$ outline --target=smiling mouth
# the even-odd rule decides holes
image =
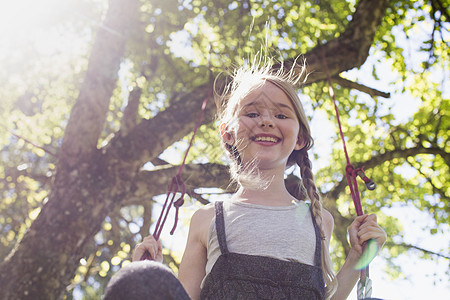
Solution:
[[[280,139],[275,137],[263,136],[257,136],[250,139],[255,142],[267,142],[276,143],[280,141]]]

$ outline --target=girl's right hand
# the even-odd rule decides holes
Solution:
[[[148,235],[150,236],[145,237],[142,243],[138,244],[137,244],[132,257],[132,261],[137,261],[141,260],[143,256],[146,252],[150,253],[152,259],[155,261],[162,263],[163,261],[162,248],[160,240],[156,241],[155,239],[152,235]]]

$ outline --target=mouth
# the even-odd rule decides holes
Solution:
[[[281,139],[275,136],[269,135],[257,135],[252,137],[251,136],[251,140],[255,142],[266,143],[276,144],[277,143],[281,141]]]

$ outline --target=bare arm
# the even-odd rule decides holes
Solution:
[[[206,273],[207,251],[206,245],[209,228],[212,219],[214,215],[214,206],[208,206],[198,210],[192,217],[190,227],[187,244],[179,269],[178,278],[191,298],[195,300],[200,298],[200,294],[201,290],[200,285]]]
[[[348,229],[350,239],[351,249],[344,264],[336,276],[338,281],[338,288],[332,299],[337,300],[346,299],[359,279],[360,271],[354,269],[362,254],[362,247],[363,243],[371,239],[376,240],[379,250],[383,246],[386,240],[386,234],[382,228],[377,224],[376,215],[363,215],[356,218],[352,223]]]

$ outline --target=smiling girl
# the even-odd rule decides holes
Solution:
[[[313,144],[309,126],[301,103],[295,89],[302,75],[295,75],[294,67],[303,67],[295,65],[289,71],[282,68],[275,70],[265,67],[243,67],[235,71],[232,81],[218,97],[220,129],[223,144],[232,161],[230,167],[232,179],[238,183],[239,190],[227,201],[208,205],[198,210],[192,217],[186,249],[179,269],[178,280],[157,262],[137,262],[132,266],[123,268],[109,284],[106,299],[119,299],[114,297],[124,286],[123,282],[134,282],[141,280],[143,276],[151,276],[145,285],[147,295],[152,295],[152,299],[167,299],[167,289],[173,289],[172,299],[346,299],[360,275],[354,268],[362,253],[362,244],[370,239],[375,239],[380,250],[386,239],[386,234],[377,224],[375,215],[364,215],[356,218],[348,229],[350,241],[352,247],[346,261],[335,277],[332,269],[329,252],[329,245],[334,223],[331,214],[321,206],[319,194],[315,185],[308,153]],[[299,167],[302,187],[309,199],[297,199],[287,191],[284,181],[285,169],[295,164]],[[133,260],[138,261],[147,250],[156,261],[162,262],[161,243],[150,236],[135,248]],[[155,287],[156,281],[173,282],[170,287]]]

